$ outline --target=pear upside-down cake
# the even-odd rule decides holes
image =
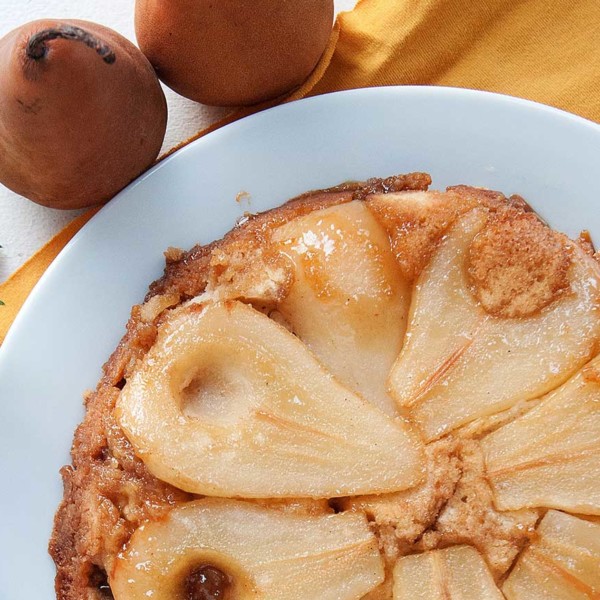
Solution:
[[[226,600],[583,599],[600,598],[600,269],[588,240],[572,241],[543,224],[520,197],[464,186],[428,192],[429,176],[412,174],[306,194],[272,211],[247,218],[220,241],[185,252],[169,249],[164,277],[153,284],[144,304],[134,307],[125,336],[106,365],[98,388],[86,398],[87,415],[75,434],[71,465],[63,469],[65,496],[57,514],[50,549],[58,569],[56,588],[59,600]]]

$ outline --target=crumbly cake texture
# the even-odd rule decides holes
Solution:
[[[115,417],[114,409],[121,391],[155,341],[159,330],[172,310],[193,299],[242,300],[287,326],[277,309],[294,281],[289,262],[271,248],[270,235],[275,228],[311,212],[354,201],[363,202],[389,234],[391,248],[405,280],[415,282],[455,220],[477,207],[490,216],[471,244],[466,268],[471,293],[490,316],[515,319],[536,314],[570,291],[568,273],[575,244],[542,224],[518,195],[507,198],[497,192],[464,186],[451,187],[444,193],[427,191],[432,180],[424,173],[411,174],[346,184],[331,189],[305,194],[271,211],[247,217],[221,240],[185,251],[167,249],[165,274],[151,285],[145,301],[132,309],[125,335],[105,365],[97,388],[85,397],[85,419],[75,432],[71,465],[63,467],[64,497],[56,516],[49,550],[57,566],[56,591],[58,600],[106,600],[112,598],[108,578],[119,555],[139,525],[164,518],[175,507],[198,498],[156,478],[139,458]],[[485,559],[495,579],[501,582],[523,548],[527,546],[544,511],[529,509],[498,511],[486,475],[479,437],[531,408],[532,402],[522,402],[511,409],[477,420],[426,446],[426,467],[422,481],[417,487],[389,494],[328,499],[253,500],[275,510],[312,515],[354,510],[366,514],[385,561],[388,578],[364,598],[390,600],[392,585],[389,576],[398,557],[459,544],[473,545]],[[400,211],[392,196],[399,193],[406,196]],[[592,253],[588,238],[582,238],[580,246]]]

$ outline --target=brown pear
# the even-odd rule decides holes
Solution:
[[[333,0],[295,0],[291,1],[255,0],[137,0],[135,19],[136,36],[140,47],[155,68],[161,80],[181,95],[205,104],[223,106],[250,105],[282,95],[303,83],[317,64],[330,38],[333,16]]]
[[[164,95],[150,63],[134,45],[116,32],[95,23],[75,20],[39,20],[19,27],[0,40],[0,182],[17,193],[45,206],[69,209],[104,203],[153,163],[161,147],[166,127],[167,109]]]

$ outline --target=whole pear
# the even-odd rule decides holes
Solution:
[[[0,182],[17,193],[45,206],[69,209],[104,203],[153,163],[161,147],[166,127],[167,109],[164,95],[151,65],[138,48],[115,31],[94,23],[76,20],[39,20],[19,27],[0,40]]]
[[[222,106],[249,105],[277,97],[301,85],[307,78],[318,62],[330,38],[334,11],[333,0],[136,0],[135,28],[139,46],[155,68],[161,80],[181,95],[205,104]]]

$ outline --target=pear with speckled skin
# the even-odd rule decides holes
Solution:
[[[39,204],[54,208],[71,209],[104,203],[152,164],[159,152],[166,128],[167,110],[164,95],[150,63],[133,44],[114,31],[94,23],[76,20],[40,20],[23,25],[0,40],[0,182],[17,193]]]
[[[334,9],[334,0],[218,0],[135,0],[135,27],[138,44],[155,68],[161,80],[178,93],[195,101],[217,106],[250,105],[278,97],[301,85],[314,69],[325,49],[331,34]]]

